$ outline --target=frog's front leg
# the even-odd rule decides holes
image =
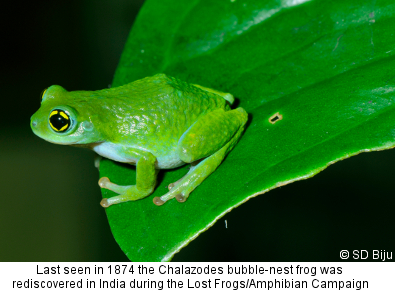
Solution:
[[[136,185],[122,186],[113,183],[106,177],[102,177],[99,181],[99,186],[110,190],[120,195],[102,199],[100,204],[104,207],[108,207],[111,205],[129,201],[137,200],[145,197],[151,194],[154,190],[156,183],[156,179],[158,171],[155,167],[156,157],[152,154],[148,152],[136,149],[127,149],[127,155],[137,160],[136,167]]]
[[[244,109],[239,108],[230,111],[216,110],[204,116],[188,129],[180,139],[178,146],[178,154],[181,160],[188,163],[199,161],[197,165],[193,166],[187,174],[183,178],[172,185],[168,193],[160,197],[155,197],[153,201],[156,205],[161,205],[170,199],[175,197],[180,202],[184,202],[192,191],[208,177],[220,164],[227,154],[234,146],[237,143],[243,132],[248,116]]]

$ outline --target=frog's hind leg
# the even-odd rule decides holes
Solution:
[[[201,161],[195,166],[180,180],[176,182],[177,184],[172,187],[168,193],[160,197],[155,197],[153,202],[157,205],[161,205],[172,198],[176,197],[179,202],[184,202],[192,191],[199,185],[218,167],[225,157],[233,148],[240,138],[248,118],[247,114],[244,109],[238,108],[227,112],[220,110],[211,113],[198,120],[181,138],[178,146],[180,158],[184,161],[188,163],[199,160]]]

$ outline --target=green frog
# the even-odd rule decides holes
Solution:
[[[156,185],[157,176],[159,169],[172,169],[187,163],[191,165],[188,174],[168,186],[169,192],[163,196],[153,198],[153,202],[158,206],[175,197],[180,202],[184,202],[192,191],[208,177],[219,165],[239,140],[249,116],[243,108],[230,109],[234,100],[233,95],[194,84],[190,84],[164,74],[158,74],[151,77],[147,77],[122,86],[95,91],[68,91],[57,84],[47,88],[42,95],[41,107],[31,118],[31,127],[34,133],[45,140],[57,144],[88,147],[102,157],[123,163],[136,164],[136,185],[123,186],[115,184],[106,177],[99,178],[99,186],[119,194],[110,198],[106,198],[101,201],[102,207],[108,207],[114,204],[142,199],[153,193]]]

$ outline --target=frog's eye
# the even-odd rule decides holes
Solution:
[[[52,129],[57,132],[63,132],[67,131],[70,127],[72,122],[69,113],[63,110],[58,109],[54,109],[50,114],[49,119],[49,123]]]

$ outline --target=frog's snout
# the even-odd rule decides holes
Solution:
[[[31,128],[34,134],[39,135],[37,134],[40,130],[40,123],[38,118],[34,115],[31,117],[30,124]]]
[[[36,118],[34,118],[34,114],[31,118],[31,126],[32,128],[37,126],[38,123]]]

